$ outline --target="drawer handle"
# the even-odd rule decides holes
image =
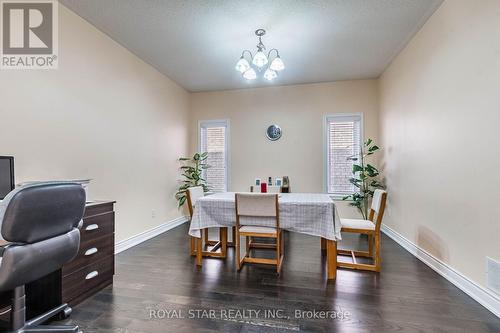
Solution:
[[[88,280],[89,280],[96,277],[97,275],[98,277],[98,271],[94,271],[90,272],[90,273],[86,275],[85,279]]]
[[[85,254],[83,255],[88,256],[94,254],[98,252],[98,249],[94,247],[89,249],[85,252]]]
[[[87,231],[95,230],[99,228],[98,224],[90,224],[92,225],[88,225],[85,229]]]

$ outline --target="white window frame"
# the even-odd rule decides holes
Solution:
[[[333,120],[341,121],[344,118],[348,119],[354,117],[360,117],[360,146],[362,146],[364,142],[364,115],[361,111],[357,113],[342,113],[328,114],[324,116],[323,121],[323,192],[329,194],[333,199],[337,200],[341,200],[343,196],[338,194],[328,192],[328,175],[329,161],[328,157],[329,145],[329,128],[328,124]]]
[[[230,151],[230,119],[219,119],[215,120],[202,120],[198,121],[198,152],[201,152],[201,128],[220,127],[226,127],[225,134],[225,157],[226,161],[225,170],[225,180],[226,186],[225,191],[227,192],[231,188],[230,179],[230,167],[231,163],[230,162],[231,158]]]

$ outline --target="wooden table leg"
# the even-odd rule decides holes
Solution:
[[[202,264],[202,254],[203,250],[202,243],[202,237],[198,238],[196,238],[196,244],[197,242],[196,251],[196,264],[199,266],[203,265]]]
[[[231,229],[231,241],[228,240],[227,242],[227,246],[230,247],[235,247],[236,232],[236,228],[234,227],[227,227]],[[228,234],[229,236],[229,232],[228,230]]]
[[[196,238],[191,236],[190,237],[190,252],[191,256],[196,256]]]
[[[224,258],[226,258],[227,250],[227,242],[228,228],[224,227],[221,227],[220,230],[221,251],[223,259]]]
[[[336,241],[330,240],[326,240],[327,254],[327,272],[328,280],[335,280],[336,278],[337,262],[337,245]]]

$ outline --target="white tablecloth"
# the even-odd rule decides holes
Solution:
[[[281,193],[279,197],[280,227],[285,230],[317,236],[332,240],[341,240],[341,231],[340,219],[335,205],[331,198],[326,194],[306,193]],[[235,193],[231,192],[218,193],[201,198],[195,203],[195,207],[189,230],[190,235],[196,237],[201,237],[201,229],[212,227],[226,227],[235,225]],[[275,220],[264,218],[246,218],[243,224],[257,224],[267,226],[275,226]]]

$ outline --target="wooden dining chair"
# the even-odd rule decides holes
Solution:
[[[208,228],[202,229],[202,235],[204,239],[204,243],[199,250],[197,244],[203,243],[203,242],[197,242],[196,237],[190,236],[190,253],[193,257],[196,255],[198,250],[202,251],[202,256],[209,257],[216,257],[225,258],[227,250],[227,228],[219,228],[219,241],[209,240]],[[186,193],[189,212],[191,219],[193,216],[194,208],[198,199],[204,196],[204,191],[202,186],[188,188]],[[212,247],[208,250],[209,245]],[[220,252],[217,251],[220,249]]]
[[[352,256],[352,263],[337,261],[337,267],[360,270],[364,270],[380,272],[381,264],[381,234],[380,229],[386,203],[387,196],[387,192],[379,189],[376,189],[374,193],[370,210],[368,220],[356,219],[341,219],[341,232],[364,234],[368,236],[368,251],[355,251],[338,249],[336,254],[343,256]],[[355,256],[360,257],[369,258],[373,260],[373,264],[358,263]]]
[[[236,263],[238,271],[241,269],[244,263],[250,263],[276,265],[278,275],[281,271],[282,264],[284,257],[284,245],[281,228],[280,230],[278,194],[247,194],[237,193],[235,196],[236,220]],[[250,253],[251,248],[264,248],[276,250],[276,259],[252,257]],[[255,225],[255,220],[250,224],[245,224],[245,218],[275,218],[275,226],[273,227]],[[261,243],[252,242],[254,237],[276,239],[275,244]],[[240,258],[240,237],[245,237],[246,241],[246,252],[243,258]]]

